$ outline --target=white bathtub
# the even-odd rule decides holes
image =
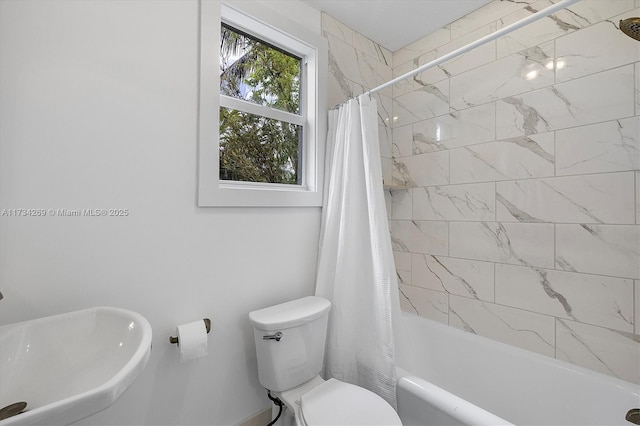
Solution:
[[[398,336],[397,353],[399,376],[397,391],[398,411],[404,426],[417,425],[494,425],[505,424],[528,425],[633,425],[624,418],[631,408],[640,408],[640,386],[532,352],[510,346],[409,314],[402,314],[402,335]]]

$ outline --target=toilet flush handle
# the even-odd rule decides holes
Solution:
[[[270,335],[265,335],[263,336],[263,340],[275,340],[279,342],[283,336],[283,333],[281,332],[277,332],[277,333]]]

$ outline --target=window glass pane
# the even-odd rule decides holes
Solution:
[[[301,59],[267,43],[222,23],[221,32],[220,67],[220,93],[232,97],[241,99],[296,114],[300,114],[300,91]]]
[[[301,184],[301,168],[302,126],[222,107],[220,111],[220,139],[219,144],[220,172],[219,179],[224,180],[288,184]]]

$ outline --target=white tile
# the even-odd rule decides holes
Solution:
[[[357,58],[357,54],[355,48],[350,44],[345,43],[344,41],[330,34],[329,33],[326,37],[328,41],[329,51],[329,72],[335,75],[340,75],[351,81],[360,83],[361,78]]]
[[[349,45],[353,45],[353,37],[354,31],[349,27],[326,13],[322,13],[322,22],[323,34],[329,34],[338,39],[344,42]]]
[[[387,218],[391,218],[391,192],[389,191],[384,191],[385,211],[386,209]],[[384,163],[386,159],[382,159],[383,161],[383,175],[384,177]],[[383,177],[383,182],[384,182],[384,178]]]
[[[450,24],[452,41],[471,32],[489,23],[498,21],[503,17],[508,15],[523,8],[526,4],[535,2],[535,0],[521,0],[517,1],[492,1],[459,19]]]
[[[327,95],[327,105],[331,108],[342,103],[348,99],[353,97],[353,92],[352,83],[347,79],[345,77],[335,63],[331,64],[334,61],[330,61],[329,71],[327,78],[328,82]],[[331,53],[329,53],[329,54],[331,58]]]
[[[553,317],[538,314],[463,297],[451,295],[449,302],[449,325],[489,338],[549,356],[553,356],[555,351],[554,344],[555,338],[554,321]]]
[[[399,290],[400,306],[402,311],[411,313],[437,321],[446,324],[448,323],[448,296],[446,293],[434,291],[409,285],[400,285]]]
[[[636,115],[640,115],[640,63],[636,63],[634,67],[635,71],[635,111]]]
[[[356,97],[362,94],[367,90],[368,90],[368,87],[365,87],[362,83],[352,82],[351,81],[352,91],[353,93],[351,97]]]
[[[377,73],[377,80],[376,87],[383,84],[393,79],[393,75],[392,68],[384,63],[380,62],[377,62],[376,75]],[[392,87],[388,87],[376,93],[382,94],[391,98],[394,96]]]
[[[495,140],[495,107],[492,103],[449,113],[413,124],[413,153],[418,154],[474,144]]]
[[[378,124],[389,128],[390,130],[392,127],[391,123],[392,113],[392,109],[393,105],[392,98],[381,93],[376,93],[371,96],[376,100],[377,106],[378,120]]]
[[[393,53],[393,63],[394,67],[398,66],[414,59],[425,53],[435,49],[449,42],[450,40],[450,32],[449,28],[442,28],[398,50]]]
[[[640,49],[637,41],[625,35],[618,27],[618,22],[622,19],[628,17],[631,12],[633,16],[640,16],[640,10],[635,10],[613,18],[608,21],[602,22],[560,38],[556,42],[557,69],[556,74],[558,82],[564,81],[633,63],[640,60]]]
[[[561,16],[561,12],[531,23],[504,36],[498,39],[497,50],[498,58],[504,57],[514,53],[551,40],[579,29],[587,23],[582,21],[578,25],[565,17]],[[526,7],[502,17],[498,22],[500,28],[504,27],[529,16],[552,5],[551,1],[546,0],[544,1],[536,2]]]
[[[407,252],[402,252],[394,251],[393,253],[396,272],[399,284],[411,284],[411,253]]]
[[[635,117],[556,131],[556,175],[568,175],[635,170],[640,169],[640,117]]]
[[[383,179],[383,185],[393,185],[393,171],[394,169],[393,160],[389,158],[381,158],[382,173]]]
[[[540,222],[630,224],[635,223],[635,177],[633,172],[623,172],[540,179],[533,179],[499,182],[496,185],[497,221]]]
[[[391,212],[391,219],[396,220],[412,220],[412,195],[410,190],[395,190],[391,192],[392,205]]]
[[[523,136],[454,149],[450,150],[451,160],[451,183],[498,181],[512,179],[542,177],[553,176],[555,167],[554,148],[554,132]]]
[[[394,182],[411,187],[423,186],[444,185],[449,183],[449,151],[436,152],[394,159]]]
[[[422,83],[434,83],[446,79],[495,60],[496,54],[496,42],[492,41],[462,54],[430,68],[414,77],[414,87],[418,87]],[[422,66],[466,45],[496,31],[496,23],[491,23],[480,28],[467,35],[428,52],[422,55],[418,58],[418,66]]]
[[[404,125],[406,126],[396,127],[393,128],[393,146],[392,153],[394,158],[403,157],[412,155],[413,136],[412,133],[412,125]]]
[[[386,59],[383,52],[381,47],[370,39],[356,31],[354,31],[353,46],[358,50],[373,58],[378,62],[385,63]],[[392,64],[386,64],[390,66]]]
[[[495,301],[500,304],[558,317],[629,332],[633,332],[633,280],[550,270],[546,269],[496,264]]]
[[[636,280],[634,283],[635,289],[635,297],[634,301],[635,305],[635,334],[636,334],[640,335],[640,281]]]
[[[438,256],[411,254],[411,261],[412,281],[413,285],[447,293],[488,301],[494,301],[494,267],[493,263]]]
[[[450,256],[454,257],[520,265],[534,266],[552,268],[553,264],[554,225],[547,224],[504,223],[488,222],[450,222]]]
[[[640,278],[640,225],[588,225],[556,224],[556,269],[579,272],[591,273],[626,278]]]
[[[482,183],[480,184],[453,185],[425,187],[413,189],[413,219],[420,220],[430,220],[495,221],[495,183]]]
[[[411,271],[411,253],[405,252],[393,251],[394,261],[396,268],[402,270],[407,271]]]
[[[448,227],[446,222],[424,221],[392,220],[390,223],[390,228],[393,250],[398,251],[416,253],[440,255],[448,255]]]
[[[387,74],[387,73],[384,67],[380,67],[378,61],[374,58],[355,49],[356,59],[357,73],[354,81],[363,85],[367,89],[373,88],[389,80],[384,78]],[[390,90],[386,95],[391,96]]]
[[[527,135],[632,116],[634,112],[633,85],[633,67],[629,65],[556,85],[524,94],[505,98],[496,102],[497,134],[499,139],[523,135]]]
[[[336,37],[331,34],[326,34],[329,47],[329,73],[334,75],[338,80],[345,79],[362,86],[368,90],[388,80],[391,75],[391,70],[390,66],[384,66],[374,57],[362,52],[351,45]],[[390,97],[391,91],[385,94]]]
[[[640,224],[640,171],[637,171],[636,174],[636,224]]]
[[[564,13],[576,14],[589,21],[590,24],[614,17],[624,12],[627,12],[639,7],[636,3],[634,6],[634,0],[581,0],[581,1],[571,6],[570,11]]]
[[[387,180],[387,177],[383,175],[383,180],[385,184],[401,188],[416,187],[416,183],[412,179],[409,170],[404,162],[404,159],[390,159],[391,165],[391,180]]]
[[[635,383],[640,383],[640,370],[638,362],[640,358],[640,340],[637,335],[602,328],[567,320],[557,319],[557,349],[556,358],[572,363]]]
[[[633,0],[617,0],[613,1],[591,0],[583,0],[566,9],[559,11],[552,15],[541,19],[498,39],[498,58],[568,34],[634,8]],[[552,0],[543,0],[532,4],[527,7],[503,17],[498,23],[501,28],[552,5]]]
[[[440,82],[449,78],[448,72],[442,63],[441,65],[434,66],[420,73],[415,75],[409,79],[412,83],[413,89],[429,84]],[[436,50],[432,50],[413,60],[414,68],[417,68],[440,57],[440,56]]]
[[[406,271],[397,269],[396,272],[396,278],[398,285],[403,285],[401,284],[410,285],[411,283],[411,271]]]
[[[409,93],[394,98],[393,107],[393,126],[401,126],[449,113],[449,86],[448,81],[438,83],[425,85]]]
[[[414,88],[413,83],[413,78],[405,78],[392,86],[393,88],[393,97],[397,97],[404,94],[412,92]],[[393,68],[393,78],[395,78],[405,74],[413,70],[417,67],[417,59],[402,64]]]
[[[384,60],[380,62],[382,62],[386,65],[393,69],[393,55],[391,51],[384,47],[379,45],[376,46],[379,50],[379,55],[383,55],[382,56]]]
[[[452,109],[461,109],[494,101],[500,99],[549,86],[554,85],[554,70],[548,68],[550,63],[553,64],[554,56],[554,46],[552,42],[536,46],[508,56],[461,74],[452,77],[450,81],[451,86],[450,101]]]
[[[382,125],[378,125],[378,134],[380,154],[380,158],[392,158],[392,129],[388,127]]]

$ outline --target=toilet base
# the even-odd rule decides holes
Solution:
[[[272,425],[274,426],[295,426],[295,421],[294,414],[287,406],[283,406],[281,415],[277,422]],[[280,408],[274,404],[272,407],[272,420],[276,418],[279,412]]]
[[[359,425],[364,426],[374,424],[401,426],[401,421],[393,407],[381,397],[367,389],[332,378],[326,381],[317,376],[307,382],[295,388],[275,394],[284,404],[283,412],[277,424],[286,426],[315,425]],[[275,419],[280,407],[272,410]]]
[[[325,382],[326,381],[318,375],[299,386],[289,390],[281,392],[272,392],[272,395],[276,396],[285,404],[280,419],[272,426],[295,426],[296,424],[295,416],[299,410],[299,402],[302,396],[314,388]],[[272,408],[272,419],[275,419],[280,408],[274,405]]]

